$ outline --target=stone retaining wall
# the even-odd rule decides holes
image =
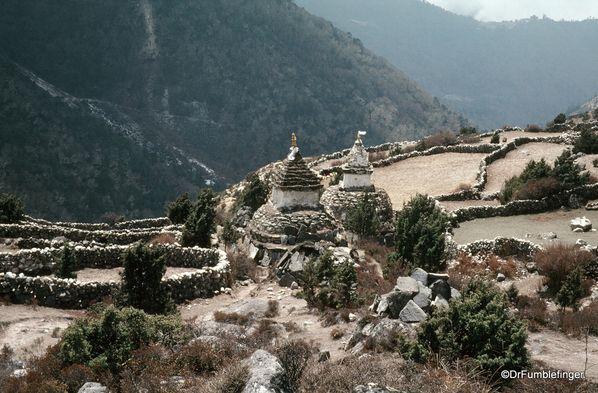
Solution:
[[[570,197],[573,193],[581,200],[589,200],[598,199],[598,182],[597,184],[587,185],[579,187],[573,190],[569,190],[540,200],[518,200],[510,202],[505,205],[495,206],[471,206],[455,210],[451,212],[451,219],[454,225],[459,222],[463,222],[481,218],[485,218],[499,216],[509,216],[527,214],[534,214],[541,213],[558,209],[562,206],[568,206]]]
[[[529,241],[516,238],[498,237],[492,240],[480,240],[466,244],[457,246],[457,250],[471,255],[482,254],[487,254],[491,253],[503,257],[516,255],[519,257],[524,257],[531,258],[534,254],[543,249],[544,248]]]
[[[11,272],[17,274],[23,273],[30,276],[49,274],[55,269],[55,262],[60,256],[63,248],[44,248],[42,249],[21,250],[14,253],[0,253],[0,272]],[[125,251],[135,246],[104,245],[99,243],[92,243],[88,245],[71,244],[73,252],[77,260],[78,269],[89,268],[112,268],[122,266]],[[165,254],[167,266],[178,267],[187,267],[202,268],[208,266],[215,266],[218,262],[219,254],[217,249],[203,249],[198,247],[186,248],[174,245],[160,245]]]
[[[92,231],[97,230],[126,229],[143,229],[164,227],[173,225],[168,217],[151,218],[121,222],[115,224],[111,226],[106,223],[85,223],[63,222],[52,222],[41,219],[25,216],[28,222],[36,223],[41,225],[65,227],[70,228],[88,230]]]
[[[146,242],[159,235],[168,234],[179,240],[182,226],[172,225],[168,226],[144,229],[113,229],[109,230],[97,229],[90,230],[37,222],[27,222],[16,224],[0,224],[0,238],[25,238],[52,239],[58,237],[64,237],[69,240],[77,242],[88,241],[94,241],[102,243],[117,244],[123,245],[141,241]]]
[[[94,302],[101,301],[103,297],[109,296],[118,284],[112,281],[106,282],[80,282],[76,280],[45,277],[33,277],[8,272],[0,274],[0,296],[7,298],[14,303],[24,303],[34,298],[38,305],[43,306],[62,308],[85,308]],[[210,297],[219,293],[231,285],[229,263],[224,252],[219,250],[191,248],[180,249],[182,254],[188,253],[210,255],[209,266],[202,267],[195,272],[178,274],[162,280],[162,284],[171,290],[173,299],[179,303],[186,300],[202,297]],[[174,250],[170,250],[173,256],[177,254]]]

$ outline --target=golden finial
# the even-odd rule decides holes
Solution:
[[[292,133],[292,145],[293,147],[297,147],[296,141],[296,137],[294,133]]]

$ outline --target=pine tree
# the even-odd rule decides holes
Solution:
[[[176,201],[170,203],[168,206],[169,211],[167,215],[171,222],[175,224],[184,224],[193,210],[193,203],[189,199],[189,193],[184,194],[179,196]]]
[[[160,247],[156,244],[151,246],[147,246],[140,243],[133,248],[126,251],[124,257],[124,270],[121,274],[122,278],[120,288],[116,296],[117,304],[120,307],[133,307],[144,311],[151,314],[171,314],[177,310],[166,288],[161,284],[162,278],[166,271],[166,260]]]
[[[345,227],[357,234],[368,236],[373,236],[377,234],[380,224],[376,208],[376,202],[371,196],[368,190],[364,188],[364,191],[357,206],[348,212]]]
[[[581,286],[581,272],[579,267],[572,272],[567,276],[561,288],[557,294],[556,298],[556,302],[563,308],[570,307],[577,311],[578,307],[578,302],[583,296],[583,290]]]
[[[202,189],[199,195],[196,203],[191,214],[185,223],[182,235],[182,246],[189,247],[197,246],[207,248],[211,247],[211,235],[216,232],[215,217],[216,219],[216,201],[213,193],[211,189]]]
[[[225,244],[225,251],[228,245],[234,244],[240,237],[240,235],[237,231],[233,225],[230,220],[224,221],[222,232],[220,236],[221,241]]]
[[[60,278],[69,278],[76,279],[78,275],[74,272],[77,268],[77,262],[76,257],[71,249],[66,245],[63,249],[62,254],[60,258],[57,262],[57,266],[56,268],[55,275]]]
[[[398,213],[395,225],[395,251],[389,254],[387,258],[387,264],[384,268],[385,276],[392,265],[406,262],[412,269],[419,267],[427,271],[436,272],[446,270],[445,234],[448,221],[448,217],[436,208],[435,200],[425,195],[418,194],[415,198],[403,205],[403,209]]]
[[[4,193],[0,199],[0,223],[15,223],[24,219],[24,209],[21,200],[13,195]]]

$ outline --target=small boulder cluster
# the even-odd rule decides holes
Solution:
[[[584,216],[581,218],[576,218],[572,220],[571,221],[570,226],[572,231],[575,232],[585,232],[592,231],[592,225],[591,221]]]
[[[448,307],[448,300],[460,296],[459,292],[455,289],[450,287],[447,281],[449,277],[447,274],[428,273],[422,269],[417,268],[410,277],[398,277],[397,284],[392,291],[380,297],[377,295],[369,310],[375,312],[381,316],[387,316],[393,319],[399,319],[404,322],[411,323],[421,322],[427,318],[426,312],[431,306],[440,307]]]

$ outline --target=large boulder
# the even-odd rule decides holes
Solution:
[[[592,225],[591,221],[584,216],[581,218],[576,218],[572,220],[570,224],[571,230],[575,231],[576,229],[580,229],[580,228],[584,231],[582,232],[587,232],[591,230],[592,229]]]
[[[451,295],[451,291],[450,287],[446,281],[441,279],[437,279],[439,280],[434,281],[429,287],[432,292],[432,298],[436,298],[437,295],[441,295],[444,299],[450,299]]]
[[[227,314],[231,314],[235,313],[239,315],[248,316],[251,312],[254,318],[263,318],[265,314],[268,309],[268,300],[264,299],[254,298],[256,299],[247,299],[243,301],[235,303],[221,311]]]
[[[285,370],[277,357],[261,349],[254,352],[252,356],[244,361],[249,369],[249,378],[242,393],[293,393],[285,371]]]
[[[401,311],[410,300],[414,293],[410,291],[397,291],[393,290],[393,291],[387,294],[382,296],[382,298],[387,300],[388,304],[388,312],[390,317],[395,319],[398,318]],[[381,303],[382,306],[382,300]]]
[[[410,277],[414,279],[418,282],[426,286],[428,282],[428,273],[424,270],[420,268],[416,268]]]
[[[415,278],[409,277],[398,277],[397,280],[397,284],[394,290],[400,292],[410,292],[412,296],[413,295],[415,294],[419,291],[418,282]]]
[[[401,311],[399,317],[402,321],[411,323],[424,321],[426,318],[426,314],[413,300],[409,300],[409,301]]]

